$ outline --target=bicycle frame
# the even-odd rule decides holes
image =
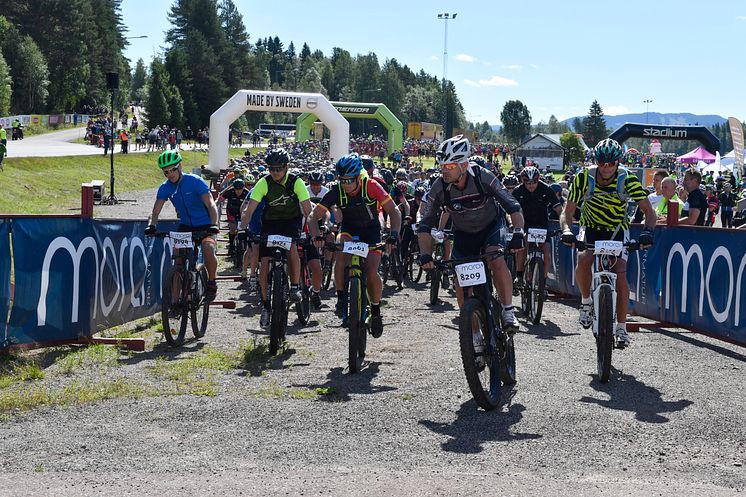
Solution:
[[[594,254],[594,262],[592,268],[592,281],[591,292],[594,308],[593,332],[597,337],[599,328],[599,294],[602,287],[606,286],[610,287],[611,292],[613,328],[615,329],[617,324],[616,308],[617,304],[617,293],[616,288],[617,274],[611,271],[613,264],[609,266],[609,260],[611,256]]]

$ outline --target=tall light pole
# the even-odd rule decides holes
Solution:
[[[649,99],[647,99],[642,102],[646,104],[646,124],[650,123],[649,122],[649,104],[653,102],[653,100]]]
[[[443,82],[442,80],[443,92],[444,118],[444,126],[443,128],[444,138],[449,137],[452,133],[452,129],[449,129],[449,115],[447,91],[447,49],[448,27],[448,20],[457,18],[457,13],[449,14],[451,13],[438,13],[436,18],[444,20],[444,41],[443,64]]]
[[[113,205],[120,202],[115,193],[114,153],[116,138],[115,102],[116,96],[119,89],[119,74],[115,72],[111,72],[107,74],[107,86],[111,93],[111,107],[110,150],[111,154],[110,159],[110,194],[106,199],[102,199],[102,203]],[[123,40],[147,38],[147,34],[133,37],[124,37]]]

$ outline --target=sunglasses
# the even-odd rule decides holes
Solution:
[[[168,176],[168,174],[174,171],[178,170],[179,166],[175,166],[170,168],[165,169],[167,168],[162,169],[164,176]]]
[[[285,166],[274,166],[268,168],[270,172],[276,172],[274,173],[282,172],[285,170]]]
[[[604,167],[612,167],[617,165],[619,163],[615,161],[613,162],[599,162],[598,165]]]
[[[459,164],[457,163],[445,163],[447,164],[443,164],[439,167],[443,170],[454,170],[458,168]]]
[[[357,179],[357,177],[346,178],[340,177],[339,176],[338,180],[340,184],[342,184],[351,185],[355,183]]]
[[[539,182],[536,180],[525,180],[522,182],[526,185],[531,185],[536,184]]]

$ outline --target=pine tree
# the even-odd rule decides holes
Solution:
[[[154,58],[151,64],[148,86],[148,96],[145,105],[147,116],[146,120],[147,126],[151,129],[157,125],[170,124],[171,116],[169,107],[170,85],[168,73],[160,58]]]
[[[146,82],[147,74],[146,68],[144,62],[141,57],[137,62],[135,68],[132,78],[130,92],[131,90],[131,100],[138,100],[138,93],[143,86],[144,86]]]
[[[609,132],[606,126],[606,122],[603,111],[601,107],[595,99],[590,107],[588,116],[583,121],[583,133],[586,143],[591,146],[608,137]]]

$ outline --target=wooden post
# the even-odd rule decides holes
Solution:
[[[81,186],[81,216],[85,218],[93,218],[93,188],[92,184],[88,183],[83,183]]]

